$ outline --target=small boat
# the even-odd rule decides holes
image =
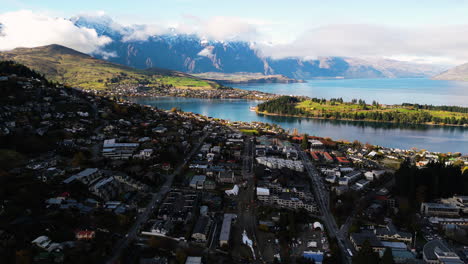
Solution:
[[[256,111],[256,107],[252,106],[251,108],[250,106],[250,111],[254,111],[255,112]]]

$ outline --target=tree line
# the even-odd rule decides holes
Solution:
[[[455,112],[464,113],[468,113],[468,107],[454,106],[447,106],[445,105],[441,106],[427,105],[413,104],[407,103],[403,103],[402,106],[408,107],[412,107],[416,109],[423,110],[429,110],[442,111]]]
[[[460,166],[446,165],[443,163],[430,163],[424,168],[419,169],[414,165],[412,165],[406,160],[395,173],[395,182],[396,194],[401,197],[406,198],[411,208],[415,209],[419,208],[420,204],[423,202],[431,201],[439,198],[450,197],[454,195],[468,195],[468,170],[466,170],[462,173]]]

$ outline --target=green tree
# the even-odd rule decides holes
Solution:
[[[361,248],[353,258],[353,264],[374,264],[379,263],[379,258],[378,254],[374,252],[370,243],[367,239],[363,244]]]
[[[87,162],[87,160],[85,156],[82,152],[79,152],[75,154],[72,161],[72,165],[75,167],[82,166],[86,164]]]
[[[308,149],[308,134],[304,134],[302,139],[301,146],[302,149]]]
[[[393,258],[392,251],[390,248],[386,248],[380,262],[380,264],[393,264],[395,263]]]

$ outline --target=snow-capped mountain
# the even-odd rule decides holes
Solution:
[[[125,27],[118,24],[106,17],[76,17],[71,20],[78,26],[95,29],[98,34],[110,37],[113,41],[102,49],[101,54],[112,54],[116,56],[105,56],[94,53],[94,56],[125,65],[138,68],[160,67],[189,73],[220,72],[228,73],[245,72],[269,74],[281,74],[291,78],[303,79],[316,78],[388,78],[432,76],[442,71],[438,68],[430,66],[390,60],[375,60],[371,61],[362,59],[335,57],[326,57],[313,60],[305,60],[297,58],[274,59],[262,56],[261,52],[256,43],[239,41],[216,41],[192,34],[178,34],[176,29],[169,29],[160,34],[147,35],[139,38],[129,37],[145,29],[144,26],[129,26]]]

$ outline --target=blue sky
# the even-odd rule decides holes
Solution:
[[[283,21],[295,26],[305,27],[309,24],[320,25],[334,23],[365,23],[398,25],[402,26],[428,24],[468,24],[468,1],[462,0],[405,0],[380,1],[372,0],[330,0],[326,1],[306,0],[240,0],[232,1],[220,0],[216,1],[210,0],[116,0],[111,1],[103,0],[83,0],[75,1],[53,0],[2,0],[0,7],[0,12],[14,11],[20,9],[29,9],[37,11],[42,11],[61,16],[72,16],[78,13],[102,11],[123,23],[149,23],[176,20],[187,14],[204,17],[217,16],[229,16],[247,18],[252,18],[269,21]]]
[[[123,25],[142,24],[158,25],[162,28],[172,26],[216,38],[223,38],[229,36],[226,32],[240,30],[244,39],[284,44],[321,38],[324,43],[348,41],[356,35],[362,40],[368,38],[375,42],[364,47],[373,51],[368,54],[363,51],[355,52],[360,56],[378,56],[415,59],[428,58],[433,61],[465,61],[465,53],[458,57],[459,51],[452,47],[455,42],[465,45],[465,39],[458,40],[456,36],[467,33],[460,28],[468,26],[468,0],[394,0],[390,1],[354,0],[281,0],[220,0],[216,1],[208,0],[116,0],[112,1],[100,0],[82,0],[76,1],[60,0],[1,0],[0,14],[25,10],[50,17],[68,18],[81,14],[100,14],[104,13],[118,23]],[[305,56],[333,55],[342,51],[353,53],[360,43],[352,43],[346,47],[337,46],[332,49],[325,49],[324,45],[315,47],[313,51],[302,46],[283,47],[280,53],[275,50],[265,50],[279,54]],[[411,39],[407,37],[423,31],[419,38],[431,38],[424,41],[438,42],[437,36],[441,34],[447,43],[438,43],[439,46],[425,47],[415,39]],[[386,48],[391,52],[382,52],[371,47],[391,43],[396,40],[414,46],[406,51],[403,46],[393,51],[390,46]],[[440,54],[430,51],[438,47],[445,49],[444,45],[452,49],[450,54]],[[337,38],[332,34],[349,35],[346,39]],[[414,52],[424,48],[428,49],[423,52]],[[297,54],[290,53],[297,50],[301,51]],[[338,25],[346,25],[337,30]],[[153,28],[150,32],[159,32]]]

